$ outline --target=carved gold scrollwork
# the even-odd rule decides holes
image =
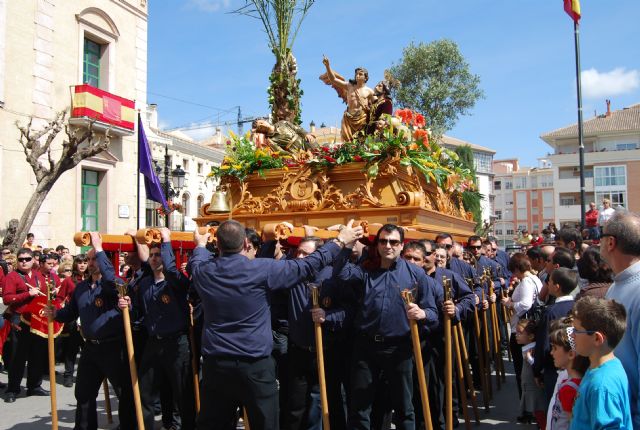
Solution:
[[[424,202],[425,198],[424,193],[420,191],[402,191],[395,196],[399,205],[406,206],[422,206]]]

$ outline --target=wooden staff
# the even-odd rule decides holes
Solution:
[[[414,319],[409,319],[412,343],[421,398],[425,426],[427,430],[433,430],[430,408],[425,374],[417,323]],[[400,292],[406,305],[414,302],[413,294],[410,290],[406,289]]]
[[[243,407],[243,421],[244,429],[246,430],[250,430],[250,425],[249,423],[247,411],[245,407]]]
[[[480,420],[477,404],[477,400],[473,385],[473,381],[471,375],[469,367],[469,358],[465,340],[461,324],[457,324],[454,328],[457,332],[460,346],[462,353],[461,357],[463,370],[463,374],[466,381],[466,385],[469,393],[473,409],[476,422],[479,426]]]
[[[506,307],[504,304],[501,306],[504,323],[505,325],[510,321],[510,317]],[[509,347],[507,347],[508,359],[511,363],[512,359],[511,352]],[[504,289],[501,289],[501,300],[504,299]]]
[[[484,352],[481,339],[481,331],[477,306],[474,306],[474,327],[475,343],[478,356],[480,378],[482,389],[485,412],[489,413],[489,405],[491,393],[487,385]],[[473,278],[468,278],[467,282],[473,292]]]
[[[51,411],[52,417],[52,430],[58,430],[58,425],[57,400],[56,393],[55,361],[54,330],[53,315],[49,315],[48,320],[48,360],[49,368],[50,390]],[[52,306],[52,298],[53,290],[51,277],[48,277],[46,281],[47,291],[47,305],[50,310]]]
[[[498,389],[501,389],[501,368],[500,364],[502,360],[500,351],[499,328],[498,324],[496,306],[495,301],[490,304],[490,314],[492,329],[492,337],[494,349],[494,359],[496,371],[496,384]],[[493,281],[492,281],[490,272],[488,272],[489,292],[490,296],[495,294]]]
[[[103,387],[105,402],[105,412],[106,410],[108,424],[113,424],[112,409],[110,399],[110,395],[109,391],[108,382],[106,378],[103,381]]]
[[[490,397],[492,397],[491,369],[490,360],[490,350],[489,335],[488,331],[489,329],[487,319],[487,315],[488,309],[486,310],[483,309],[482,314],[482,320],[484,344],[484,349],[486,360],[485,364],[486,364],[485,368],[486,372],[485,377],[487,381],[490,393]],[[482,301],[484,304],[485,298],[485,293],[483,288],[482,295]]]
[[[452,379],[452,350],[451,327],[451,320],[448,314],[444,313],[445,357],[445,426],[446,430],[452,430],[453,428]],[[451,300],[450,280],[443,276],[442,281],[444,292],[444,301],[448,301]]]
[[[461,355],[458,332],[457,329],[458,324],[456,326],[452,326],[453,343],[456,353],[456,362],[457,380],[460,402],[461,400],[461,409],[462,409],[465,422],[465,429],[470,430],[471,428],[471,423],[468,415],[467,404],[467,392],[465,383],[461,358]]]
[[[199,413],[200,409],[199,379],[196,353],[195,346],[194,323],[193,316],[193,309],[190,304],[190,314],[189,335],[189,339],[191,346],[191,356],[192,372],[194,391],[194,396],[196,409],[196,413]]]
[[[321,405],[322,413],[323,429],[330,430],[329,413],[326,386],[324,363],[322,329],[321,323],[314,322],[316,346],[317,363]],[[314,309],[319,309],[319,285],[315,284],[308,284],[311,291],[312,303]]]
[[[122,311],[123,317],[125,337],[132,385],[135,410],[138,428],[140,430],[144,430],[144,421],[142,411],[137,372],[134,356],[134,349],[133,345],[129,311],[128,307],[125,307]],[[125,298],[127,291],[127,286],[124,284],[118,284],[117,287],[120,297]]]

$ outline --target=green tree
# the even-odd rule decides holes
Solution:
[[[300,99],[303,93],[300,87],[300,81],[297,77],[297,62],[292,52],[293,44],[300,28],[302,22],[308,13],[315,0],[245,0],[245,5],[235,11],[237,13],[259,19],[262,23],[268,39],[268,43],[275,57],[276,62],[269,78],[270,84],[268,91],[273,121],[285,120],[300,124],[301,116]]]
[[[476,223],[476,230],[479,230],[482,226],[482,216],[481,201],[483,197],[478,191],[471,191],[467,190],[462,193],[462,200],[464,208],[467,212],[471,212],[473,214],[473,218]],[[477,186],[477,181],[472,148],[468,145],[455,147],[455,151],[458,155],[460,161],[464,167],[470,170],[474,178],[474,182]]]
[[[479,88],[480,78],[470,72],[468,64],[460,52],[456,43],[450,40],[444,39],[426,44],[422,43],[416,44],[412,43],[403,50],[403,55],[398,64],[394,64],[389,70],[390,75],[399,85],[392,90],[392,95],[396,104],[422,113],[427,119],[427,123],[436,137],[440,136],[455,125],[459,116],[468,114],[478,100],[484,97],[483,91]]]

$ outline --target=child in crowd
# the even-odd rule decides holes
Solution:
[[[517,422],[530,424],[537,421],[543,429],[545,425],[545,412],[546,407],[544,399],[544,393],[542,389],[538,387],[534,379],[532,367],[534,363],[534,356],[536,324],[533,320],[521,319],[516,326],[516,342],[522,346],[523,364],[521,376],[522,395],[520,399],[521,416],[517,417]]]
[[[614,356],[613,351],[625,333],[626,325],[626,312],[624,306],[612,300],[584,297],[576,302],[574,309],[573,335],[578,355],[590,358],[590,366],[583,378],[579,388],[579,393],[574,405],[570,429],[577,430],[619,429],[623,430],[632,429],[629,396],[628,380],[620,360]]]
[[[549,406],[550,421],[547,426],[547,430],[569,430],[573,407],[581,380],[589,366],[589,359],[576,354],[571,317],[551,323],[549,339],[555,367],[564,371],[564,375],[558,377],[557,391]]]
[[[545,394],[545,403],[549,404],[553,398],[553,393],[557,378],[557,371],[554,365],[554,360],[550,354],[551,348],[549,340],[549,329],[553,321],[567,317],[571,311],[574,305],[574,301],[571,292],[578,287],[578,273],[574,270],[563,267],[560,267],[552,271],[548,285],[548,291],[551,296],[555,297],[555,302],[546,308],[543,316],[538,325],[538,330],[536,334],[535,361],[533,368],[534,375],[538,382],[544,384]]]

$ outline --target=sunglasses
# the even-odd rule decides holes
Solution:
[[[454,246],[451,244],[445,244],[444,247],[445,249],[449,250]]]
[[[32,261],[33,258],[31,257],[21,257],[17,258],[17,261],[20,262],[28,262]]]
[[[480,249],[483,247],[480,245],[476,245],[478,246],[468,246],[469,249]]]
[[[63,273],[66,272],[72,272],[72,269],[66,269],[62,271]]]
[[[380,245],[385,246],[388,244],[389,244],[394,247],[400,245],[402,242],[400,240],[394,239],[389,239],[381,238],[377,240]]]

